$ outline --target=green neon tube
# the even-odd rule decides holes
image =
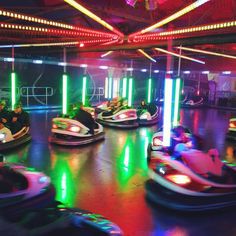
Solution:
[[[83,105],[85,105],[86,95],[86,87],[87,77],[85,76],[83,76],[83,81],[82,96],[82,101]]]
[[[128,101],[128,106],[130,106],[131,108],[132,104],[132,92],[133,82],[133,78],[129,78],[129,86]]]
[[[16,102],[16,76],[15,72],[12,72],[11,75],[11,100],[12,110],[14,110],[14,106]]]
[[[68,75],[64,74],[63,77],[63,85],[62,83],[63,91],[62,106],[62,112],[64,115],[67,114],[67,95],[68,79]]]
[[[152,84],[152,80],[153,79],[149,78],[148,83],[148,100],[147,98],[148,102],[149,104],[151,102],[151,98]]]
[[[122,96],[124,99],[127,95],[126,93],[127,91],[127,78],[125,78],[127,77],[123,78],[123,87]]]
[[[105,81],[105,98],[108,98],[108,79],[106,76]]]
[[[180,78],[177,78],[175,81],[175,87],[174,102],[174,108],[173,121],[173,125],[176,126],[178,125],[179,114],[179,110],[180,104],[179,105],[180,93],[180,87],[181,89],[180,82],[181,82]]]

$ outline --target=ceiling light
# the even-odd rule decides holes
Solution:
[[[139,34],[143,34],[149,32],[166,24],[184,15],[198,7],[211,0],[197,0],[197,1],[193,3],[179,11],[168,17],[160,21],[155,24],[148,27],[142,30],[130,35],[132,37]]]
[[[84,7],[80,4],[73,0],[64,0],[64,2],[66,2],[70,5],[86,15],[95,21],[102,25],[106,28],[112,31],[118,35],[122,37],[124,36],[123,33],[122,33],[114,28],[114,27],[109,24],[93,13]]]
[[[205,64],[205,62],[200,60],[199,60],[189,57],[179,54],[169,51],[159,48],[154,48],[155,50],[168,54],[181,58],[196,62],[201,64]]]
[[[111,54],[112,52],[113,54],[113,51],[109,51],[101,55],[102,58],[107,56]]]
[[[89,67],[88,66],[87,64],[81,64],[80,67],[85,68]]]
[[[227,75],[231,74],[231,71],[223,71],[222,74]]]
[[[108,69],[108,66],[99,66],[100,69],[104,69],[104,70]]]
[[[209,74],[209,71],[202,71],[202,74]]]
[[[139,52],[149,59],[154,62],[156,62],[156,60],[150,56],[141,49],[138,49]]]
[[[226,54],[212,52],[198,49],[191,48],[185,47],[180,46],[182,47],[177,47],[177,48],[188,51],[197,52],[205,54],[219,56],[228,58],[232,59],[236,59],[236,56],[234,56]]]
[[[42,64],[44,62],[41,60],[33,60],[33,63],[36,64]]]

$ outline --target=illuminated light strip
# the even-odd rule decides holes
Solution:
[[[204,63],[206,62],[199,60],[189,57],[179,54],[172,52],[159,48],[154,48],[155,50],[168,54],[181,58],[192,61],[202,64],[206,64]]]
[[[180,86],[181,88],[180,83],[181,82],[180,78],[177,78],[175,81],[175,91],[174,98],[175,96],[174,103],[174,109],[173,122],[173,126],[177,126],[178,124],[179,112],[180,100],[179,102],[180,98]]]
[[[123,78],[123,84],[122,97],[125,98],[126,98],[127,94],[126,95],[127,89],[127,78],[125,78],[127,77]]]
[[[61,82],[63,82],[62,86],[63,90],[62,107],[62,112],[64,115],[67,114],[67,93],[68,81],[68,77],[65,73],[63,76],[63,81]]]
[[[236,26],[236,21],[229,21],[227,22],[223,22],[214,24],[202,25],[193,27],[178,29],[180,30],[167,31],[159,33],[156,35],[163,36],[173,35],[180,34],[189,33],[202,31],[211,30],[221,29],[225,28],[234,27]]]
[[[108,81],[108,85],[109,89],[108,90],[108,98],[111,99],[112,97],[112,84],[113,80],[111,76],[110,76]]]
[[[131,107],[132,105],[132,92],[133,82],[133,78],[129,78],[129,86],[128,101],[128,106]]]
[[[82,101],[83,105],[85,105],[86,95],[86,87],[87,77],[85,76],[83,76],[83,80],[82,93]]]
[[[101,55],[102,58],[107,56],[113,53],[113,51],[109,51]]]
[[[81,37],[94,37],[94,35],[87,33],[75,31],[69,30],[65,30],[49,28],[38,27],[25,25],[12,24],[6,23],[0,23],[0,27],[3,28],[15,30],[22,31],[30,31],[43,33],[60,35],[67,36],[76,37],[80,36]],[[107,38],[105,39],[96,39],[99,40],[97,41],[102,40],[101,42],[109,41],[113,41],[113,38]]]
[[[163,36],[179,35],[181,34],[197,32],[214,30],[227,28],[236,27],[236,21],[227,21],[229,22],[224,22],[212,24],[195,26],[196,27],[181,28],[177,30],[170,31],[166,31],[159,33],[153,33],[142,35],[137,35],[133,41],[136,42],[140,42],[148,40],[164,40],[167,38]]]
[[[152,80],[150,77],[148,80],[148,103],[152,102],[151,101],[151,97],[152,85]]]
[[[106,28],[110,30],[115,33],[121,37],[124,37],[124,34],[117,30],[112,26],[93,13],[75,1],[73,0],[64,0],[64,2],[68,3],[70,5],[86,15],[95,21],[102,25]]]
[[[156,62],[156,60],[150,56],[141,49],[138,49],[139,52],[149,59],[154,62]]]
[[[105,80],[105,98],[108,98],[108,85],[109,87],[108,82],[108,77],[106,77]]]
[[[36,47],[51,46],[61,46],[72,45],[76,45],[80,43],[81,42],[62,42],[58,43],[44,43],[28,44],[17,44],[13,45],[15,44],[11,45],[0,45],[0,48],[10,48],[15,47],[13,48],[20,47],[18,48],[23,47]]]
[[[186,7],[170,16],[160,21],[153,25],[135,33],[130,35],[130,37],[132,37],[139,34],[143,34],[153,30],[162,26],[184,15],[198,7],[211,0],[199,0],[195,2]]]
[[[11,75],[11,105],[13,111],[14,109],[14,108],[16,101],[16,76],[15,72],[12,72]]]
[[[176,48],[180,49],[193,52],[197,52],[210,55],[219,56],[232,59],[236,59],[236,56],[234,56],[226,54],[217,53],[203,50],[190,48],[186,47],[178,47]]]
[[[19,47],[19,48],[22,47],[36,47],[53,46],[63,46],[78,45],[82,43],[86,45],[86,44],[101,43],[104,41],[107,41],[107,39],[103,39],[105,40],[89,40],[81,42],[82,41],[78,42],[77,41],[75,42],[67,42],[51,43],[40,43],[24,44],[17,44],[13,45],[15,44],[9,45],[0,45],[0,48],[9,48],[16,47],[14,48]]]
[[[51,20],[43,19],[45,18],[40,18],[33,16],[21,14],[14,12],[8,11],[1,9],[0,10],[0,16],[4,16],[22,20],[31,22],[35,22],[41,24],[53,26],[67,29],[71,30],[82,31],[86,32],[90,34],[91,37],[93,33],[94,34],[96,34],[96,38],[99,34],[99,37],[112,37],[117,36],[110,33],[103,32],[89,29],[81,27],[79,27],[67,24],[56,22]]]
[[[173,80],[171,79],[167,78],[165,79],[164,98],[164,108],[163,127],[163,145],[164,147],[168,147],[170,146],[171,130],[171,125],[172,107],[172,98]]]

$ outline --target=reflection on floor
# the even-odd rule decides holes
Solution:
[[[190,235],[222,235],[226,236],[231,235],[236,235],[236,228],[234,220],[236,216],[236,213],[227,211],[213,214],[193,215],[184,215],[168,211],[164,209],[156,208],[145,200],[144,182],[148,179],[147,173],[146,152],[147,146],[154,132],[158,129],[158,125],[146,128],[144,127],[133,130],[122,130],[105,128],[105,140],[85,147],[75,148],[66,148],[58,146],[50,145],[47,140],[50,133],[50,123],[52,118],[56,116],[56,112],[39,112],[33,111],[31,115],[32,130],[31,131],[33,140],[27,145],[11,151],[5,155],[7,160],[11,162],[20,162],[44,172],[51,177],[51,179],[57,190],[57,199],[72,207],[78,207],[92,211],[103,215],[119,225],[127,235],[133,236],[166,235],[170,236],[177,235],[185,236]],[[225,136],[229,119],[232,114],[230,112],[215,110],[181,110],[181,120],[183,124],[187,126],[195,133],[204,137],[205,141],[205,149],[216,147],[224,158],[231,162],[236,162],[233,150],[235,143],[225,142]]]

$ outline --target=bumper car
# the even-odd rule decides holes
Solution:
[[[105,111],[109,111],[110,107],[109,106],[109,102],[107,101],[105,101],[101,103],[96,106],[95,110],[97,114],[98,114]]]
[[[10,235],[49,235],[58,235],[63,236],[72,235],[101,236],[122,236],[123,234],[122,230],[115,224],[102,216],[91,212],[76,208],[68,208],[64,206],[60,202],[55,201],[48,206],[48,207],[30,211],[23,214],[19,218],[11,217],[3,217],[4,225],[10,225],[11,230],[7,229],[7,231],[13,233]],[[0,232],[5,232],[2,228]],[[13,227],[13,232],[11,231]],[[1,223],[1,217],[0,220]]]
[[[83,111],[84,110],[91,114],[94,119],[95,119],[95,108],[91,107],[83,107]]]
[[[0,136],[0,152],[6,151],[12,149],[30,141],[31,140],[31,136],[29,132],[29,127],[23,127],[20,131],[14,134],[13,137],[14,139],[11,141],[6,142],[5,139],[5,134],[1,133]]]
[[[188,142],[184,143],[180,141],[170,150],[162,147],[162,144],[161,133],[154,135],[152,143],[149,145],[148,150],[149,174],[150,178],[146,183],[147,198],[159,205],[176,210],[183,211],[204,211],[224,208],[236,205],[236,170],[232,167],[222,162],[216,149],[211,149],[206,153],[194,148],[192,144]]]
[[[198,108],[203,106],[204,105],[204,101],[203,97],[199,97],[195,99],[191,99],[184,101],[186,102],[182,103],[182,107],[187,108]]]
[[[105,126],[115,127],[122,128],[135,128],[139,126],[137,119],[136,109],[122,109],[124,110],[120,110],[117,112],[105,112],[99,113],[97,117],[97,121],[101,124]]]
[[[72,208],[68,208],[55,200],[55,191],[53,187],[50,183],[50,179],[42,173],[33,171],[32,169],[17,164],[1,163],[0,168],[0,213],[1,233],[8,235],[75,235],[81,235],[122,236],[122,231],[118,226],[100,215],[80,209]]]
[[[49,204],[54,199],[55,195],[55,191],[53,187],[50,182],[50,179],[42,173],[33,171],[33,170],[24,166],[16,164],[5,163],[1,162],[0,165],[0,214],[4,214],[6,216],[14,215],[15,216],[22,213],[33,209],[40,208]]]
[[[76,120],[65,118],[54,118],[52,121],[52,128],[51,130],[52,134],[49,138],[49,142],[60,145],[71,146],[79,146],[88,144],[104,139],[105,134],[104,133],[102,125],[101,125],[97,123],[96,122],[97,126],[94,130],[94,134],[89,134],[89,129],[78,121]]]
[[[235,142],[236,138],[236,118],[232,118],[231,120],[230,118],[228,131],[227,133],[226,136],[227,139],[234,140]]]
[[[153,125],[157,124],[158,120],[158,116],[159,114],[157,106],[154,105],[152,108],[153,109],[145,109],[139,110],[139,109],[137,110],[138,118],[138,122],[140,126],[144,126]]]

